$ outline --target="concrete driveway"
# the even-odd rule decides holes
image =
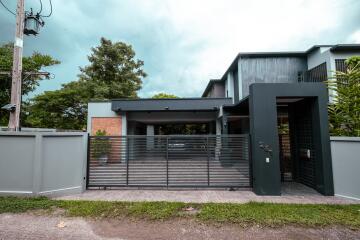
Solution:
[[[360,201],[333,196],[324,196],[318,193],[314,190],[301,184],[294,183],[283,184],[282,192],[283,192],[282,196],[258,196],[249,190],[230,191],[222,190],[151,190],[135,189],[113,190],[88,190],[81,194],[59,197],[56,199],[71,200],[93,200],[116,201],[166,201],[175,202],[198,203],[206,203],[210,202],[217,203],[246,203],[251,201],[260,202],[287,203],[314,204],[359,204]]]

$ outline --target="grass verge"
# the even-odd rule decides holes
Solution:
[[[198,204],[193,204],[166,202],[117,202],[95,201],[74,201],[52,200],[44,197],[34,198],[0,197],[0,213],[17,213],[40,209],[49,210],[53,208],[60,208],[66,211],[67,216],[80,217],[103,218],[115,218],[130,217],[154,220],[166,220],[174,218],[193,218],[203,222],[230,223],[234,223],[242,225],[250,225],[254,224],[268,226],[298,225],[311,227],[318,226],[340,225],[354,229],[360,229],[360,205],[334,205],[312,204],[285,204],[257,203],[253,202],[245,204],[222,204],[218,203]],[[191,206],[197,210],[195,214],[187,214],[184,209]]]

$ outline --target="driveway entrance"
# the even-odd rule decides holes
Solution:
[[[87,188],[106,187],[174,187],[181,188],[185,187],[200,188],[247,188],[251,187],[249,156],[249,135],[242,135],[188,135],[166,136],[157,135],[153,136],[118,136],[114,137],[104,136],[89,136],[88,179]]]

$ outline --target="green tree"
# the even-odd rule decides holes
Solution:
[[[141,89],[142,83],[142,78],[146,77],[146,73],[142,69],[144,62],[140,60],[135,60],[135,51],[133,50],[131,45],[128,45],[122,42],[111,43],[113,42],[102,37],[100,41],[100,46],[91,49],[93,53],[88,58],[90,65],[80,68],[79,81],[87,86],[87,90],[91,98],[100,99],[127,98],[137,98],[137,91]]]
[[[23,73],[30,72],[35,72],[39,71],[44,67],[55,65],[60,63],[59,61],[51,57],[52,56],[42,54],[38,52],[35,52],[30,56],[23,57]],[[11,72],[12,67],[13,55],[13,43],[8,43],[0,46],[0,71],[7,72]],[[6,104],[10,103],[11,87],[11,75],[6,75],[0,74],[0,107]],[[35,90],[38,85],[39,87],[39,82],[46,78],[39,76],[29,76],[23,75],[22,93],[25,95]],[[7,125],[9,116],[8,111],[0,110],[0,125]]]
[[[85,129],[86,125],[87,109],[87,104],[91,99],[102,100],[120,98],[137,98],[137,91],[141,88],[142,80],[146,75],[142,68],[144,62],[140,60],[135,60],[135,53],[131,46],[121,42],[117,42],[113,43],[105,38],[101,38],[100,45],[92,49],[92,54],[88,57],[90,64],[80,69],[79,80],[64,84],[60,90],[52,91],[48,91],[32,99],[27,110],[29,114],[26,121],[27,125],[35,127],[43,127],[65,129]]]
[[[336,72],[334,78],[328,81],[328,88],[333,90],[334,94],[332,95],[334,99],[333,103],[329,105],[329,109],[330,129],[332,135],[343,136],[360,136],[360,57],[353,57],[346,60],[347,69],[346,72]]]
[[[87,100],[89,97],[85,87],[81,85],[77,80],[64,85],[60,90],[51,91],[47,91],[42,94],[37,96],[30,100],[26,107],[24,109],[28,114],[24,122],[24,126],[52,128],[84,130],[85,128],[87,108]]]
[[[171,94],[163,93],[159,93],[152,96],[153,99],[157,99],[172,98],[178,98],[178,96]]]

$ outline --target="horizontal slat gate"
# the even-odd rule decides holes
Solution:
[[[175,187],[194,187],[198,188],[205,187],[250,187],[249,146],[249,135],[224,135],[220,136],[210,135],[204,136],[119,136],[113,137],[93,136],[89,137],[88,173],[87,187],[94,187]]]

